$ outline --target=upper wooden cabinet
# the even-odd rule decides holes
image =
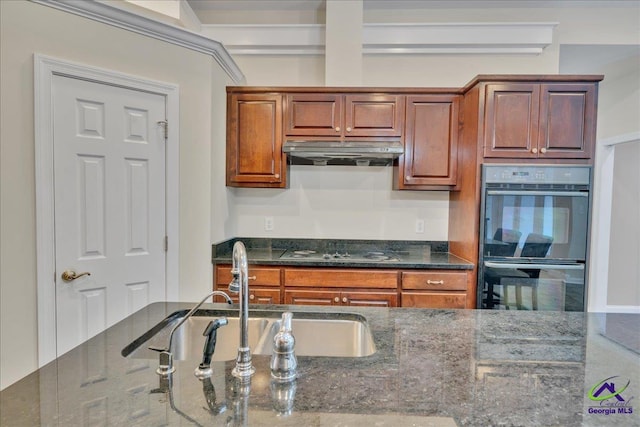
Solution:
[[[286,187],[286,156],[282,151],[282,142],[283,138],[282,127],[283,94],[229,93],[227,101],[227,147],[226,160],[227,166],[226,185],[241,187],[272,187],[279,188]]]
[[[486,84],[484,124],[484,158],[554,159],[591,159],[595,140],[597,93],[597,83],[565,83],[508,82]]]
[[[455,187],[457,180],[457,163],[458,134],[460,125],[459,112],[460,95],[450,94],[408,96],[406,103],[405,153],[399,158],[396,188],[401,189],[432,189],[436,186]]]
[[[349,94],[325,93],[294,93],[286,95],[285,118],[285,137],[321,137],[335,139],[343,139],[363,137],[398,137],[402,136],[404,113],[404,96],[400,95],[380,94]]]

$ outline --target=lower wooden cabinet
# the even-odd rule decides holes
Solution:
[[[474,292],[471,270],[460,271],[452,270],[411,270],[344,268],[327,268],[255,265],[249,267],[249,303],[254,304],[327,305],[352,306],[442,308],[473,308],[474,300],[468,296]],[[214,288],[228,293],[228,285],[232,279],[231,265],[216,265],[214,272]],[[230,294],[233,300],[237,303],[237,294]],[[224,302],[224,298],[216,297],[215,302]]]
[[[428,271],[406,271],[402,272],[401,283],[401,306],[406,307],[429,308],[473,308],[468,306],[470,302],[467,298],[468,292],[472,278],[471,274],[466,271],[453,271],[432,270]]]

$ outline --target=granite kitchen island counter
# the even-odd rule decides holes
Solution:
[[[284,311],[317,313],[324,317],[336,312],[356,313],[366,317],[378,351],[362,358],[298,357],[299,377],[291,386],[276,386],[270,382],[268,356],[253,355],[256,372],[249,386],[239,384],[231,374],[235,361],[214,362],[211,381],[200,382],[193,374],[199,359],[177,360],[171,384],[162,384],[155,372],[158,359],[133,359],[122,357],[121,349],[172,313],[190,308],[192,304],[155,302],[0,392],[0,426],[60,426],[103,425],[118,426],[197,425],[298,426],[371,425],[396,426],[547,426],[613,426],[640,425],[640,408],[634,397],[640,395],[640,315],[501,311],[295,306],[252,306],[250,310]],[[235,316],[237,306],[205,303],[203,314]],[[596,397],[612,397],[598,401],[589,399],[589,392]],[[278,414],[289,409],[290,415]]]

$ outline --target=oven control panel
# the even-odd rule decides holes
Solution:
[[[521,165],[517,166],[505,165],[483,165],[483,178],[485,183],[517,183],[540,184],[558,184],[589,185],[591,166],[531,166]]]

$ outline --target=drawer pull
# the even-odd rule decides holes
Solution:
[[[257,276],[255,275],[253,276],[248,276],[247,279],[250,280],[256,280],[257,278]]]
[[[432,281],[434,280],[427,280],[427,284],[430,285],[442,285],[444,284],[444,280]]]

